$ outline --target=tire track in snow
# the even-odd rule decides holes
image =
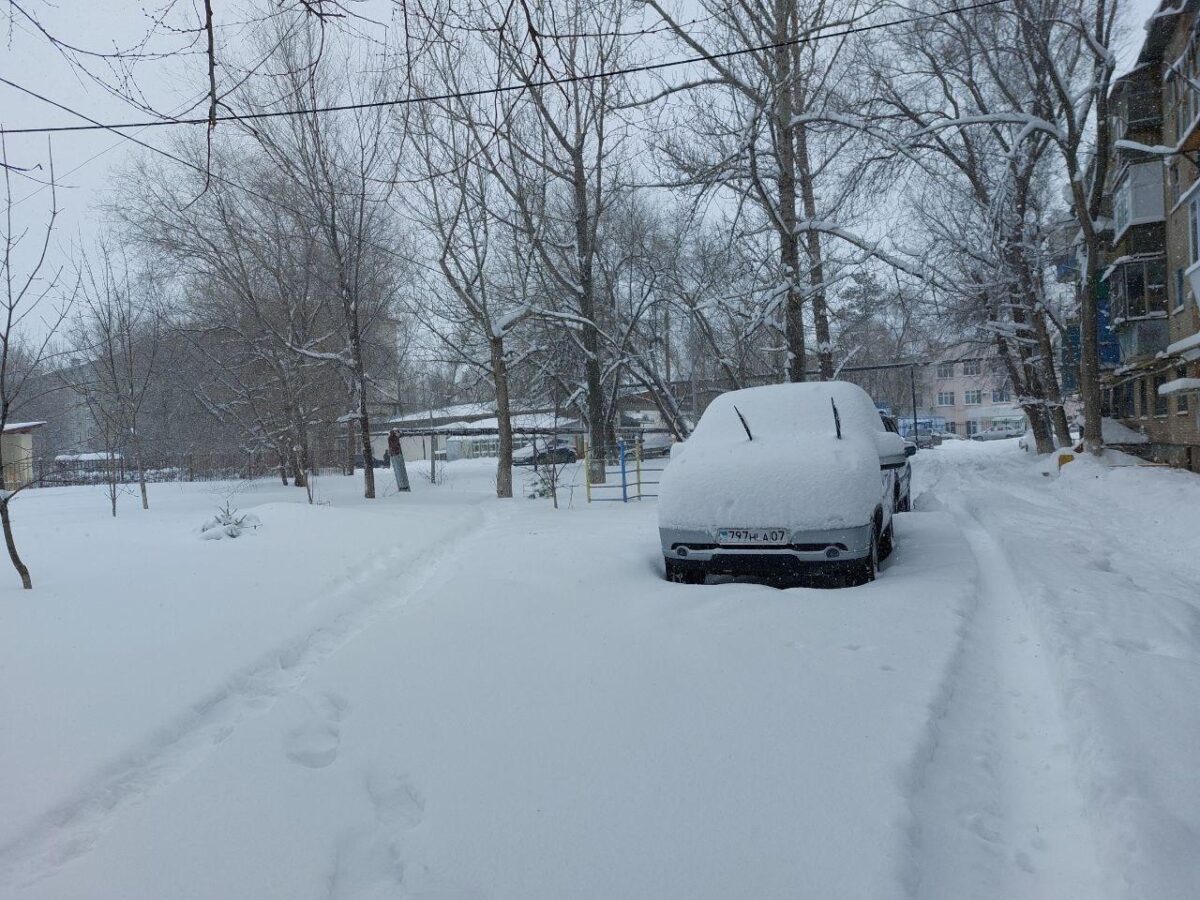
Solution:
[[[276,647],[234,675],[143,744],[108,767],[74,797],[42,816],[21,836],[0,847],[0,885],[24,885],[41,880],[92,849],[107,831],[113,817],[192,771],[233,734],[241,720],[266,713],[282,696],[297,690],[323,662],[359,635],[375,618],[405,605],[437,578],[441,566],[467,541],[490,526],[500,515],[495,506],[469,506],[464,517],[474,519],[402,578],[394,592],[369,590],[370,585],[393,576],[396,566],[413,562],[412,553],[403,548],[376,559],[336,592],[345,595],[361,591],[369,598],[319,624],[302,635]]]
[[[962,646],[949,672],[943,702],[931,722],[926,757],[911,804],[914,819],[910,834],[914,845],[905,882],[913,898],[1092,898],[1103,896],[1095,839],[1076,780],[1052,672],[1009,563],[1002,550],[960,502],[949,505],[976,559],[979,582],[977,605],[965,625]]]

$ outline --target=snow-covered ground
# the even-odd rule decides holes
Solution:
[[[37,586],[26,594],[0,579],[0,898],[698,898],[705,897],[1186,898],[1200,885],[1200,706],[1200,478],[1158,469],[1107,469],[1081,459],[1052,476],[1009,442],[948,444],[914,458],[917,512],[897,517],[899,548],[875,584],[836,591],[729,583],[696,587],[662,581],[653,503],[586,505],[578,489],[571,508],[491,497],[491,461],[455,462],[442,486],[414,476],[414,494],[362,501],[357,478],[322,478],[316,505],[282,485],[153,485],[149,513],[128,501],[115,521],[94,487],[27,492],[13,506],[17,532]],[[226,500],[263,520],[259,534],[204,542],[196,531]]]

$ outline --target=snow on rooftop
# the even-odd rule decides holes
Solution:
[[[411,413],[395,417],[389,420],[392,424],[425,422],[431,419],[469,419],[487,417],[496,413],[493,403],[467,403]]]
[[[1159,386],[1158,390],[1158,394],[1162,396],[1179,393],[1187,393],[1200,391],[1200,378],[1179,378],[1167,382]]]
[[[1200,332],[1170,344],[1160,356],[1172,356],[1181,355],[1190,351],[1196,350],[1200,350]]]
[[[1145,435],[1126,426],[1117,420],[1105,417],[1101,421],[1103,443],[1109,444],[1142,444],[1149,443],[1149,438]]]
[[[114,460],[120,460],[122,457],[120,453],[88,452],[83,453],[67,454],[59,454],[54,457],[55,462],[61,462],[65,463],[74,462],[86,462]]]
[[[30,431],[34,429],[47,424],[45,421],[31,421],[27,422],[8,423],[4,427],[4,433],[13,433],[26,431]]]

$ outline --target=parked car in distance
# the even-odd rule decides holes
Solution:
[[[641,457],[644,459],[668,456],[675,441],[674,435],[664,432],[652,432],[639,435]]]
[[[942,443],[950,441],[958,441],[965,440],[965,437],[955,432],[945,431],[936,431],[932,433],[935,447]]]
[[[989,441],[1023,437],[1027,429],[1026,423],[1022,420],[1006,420],[992,423],[990,427],[970,436],[973,441]]]
[[[567,438],[534,438],[530,444],[513,452],[513,466],[557,465],[576,462],[577,456],[573,443]]]
[[[858,585],[875,579],[879,563],[894,546],[893,515],[903,496],[902,476],[916,447],[888,428],[866,391],[847,382],[812,382],[763,386],[726,393],[713,400],[687,441],[675,444],[660,487],[659,532],[668,580],[699,584],[710,574],[791,575],[807,573],[833,574]]]

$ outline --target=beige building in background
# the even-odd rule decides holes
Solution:
[[[0,457],[3,461],[3,482],[2,489],[11,491],[27,485],[33,481],[35,475],[34,471],[33,432],[47,423],[39,422],[8,423],[0,436]]]
[[[1024,412],[1014,403],[1006,372],[995,357],[976,348],[961,349],[961,354],[949,354],[926,370],[923,407],[927,414],[945,418],[947,431],[967,437],[984,430],[1001,421],[1024,420]]]

